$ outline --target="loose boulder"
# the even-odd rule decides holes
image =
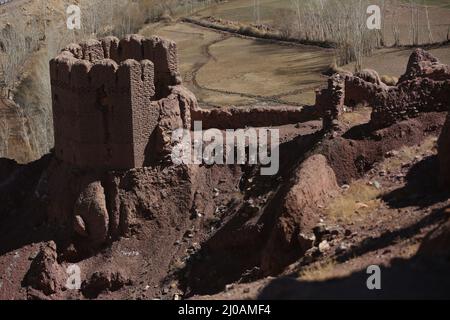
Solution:
[[[30,268],[25,277],[24,284],[42,292],[47,296],[56,293],[61,288],[64,283],[64,276],[65,274],[63,268],[58,264],[57,259],[56,244],[52,241],[42,244],[38,253],[32,262]]]
[[[264,273],[269,274],[279,272],[281,268],[287,265],[306,252],[312,245],[312,241],[300,241],[303,239],[310,239],[313,235],[313,229],[319,221],[318,211],[325,206],[333,193],[337,192],[338,186],[335,174],[333,170],[329,165],[324,155],[316,154],[305,160],[298,168],[293,179],[293,182],[281,205],[281,214],[275,226],[272,231],[266,247],[263,253],[261,264]]]
[[[79,196],[75,204],[74,213],[74,229],[80,236],[88,238],[90,243],[94,247],[98,246],[104,243],[108,236],[109,224],[109,217],[106,204],[104,188],[99,181],[95,181],[88,184]]]

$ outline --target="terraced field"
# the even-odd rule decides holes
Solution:
[[[312,46],[284,45],[279,43],[239,37],[186,23],[179,22],[170,25],[158,24],[149,25],[140,32],[145,35],[158,34],[175,40],[179,47],[181,70],[185,83],[196,95],[203,106],[246,105],[258,103],[303,105],[314,103],[314,90],[326,82],[326,78],[321,74],[333,62],[334,54],[332,50]],[[198,17],[213,16],[246,24],[255,22],[253,0],[231,0],[197,11],[194,15]],[[399,76],[402,72],[411,49],[391,49],[378,50],[374,56],[365,59],[364,66],[378,70],[382,74]],[[442,41],[446,39],[450,30],[450,10],[448,1],[440,0],[429,0],[421,3],[428,4],[434,38]],[[409,2],[401,2],[395,9],[389,4],[386,9],[385,38],[388,43],[394,38],[391,30],[395,12],[400,17],[399,26],[402,41],[407,44],[410,38],[409,22],[410,22]],[[260,17],[262,23],[274,23],[280,10],[291,8],[291,0],[260,0]],[[450,59],[450,49],[442,46],[431,51],[446,62]],[[424,30],[420,37],[421,41],[427,41],[427,36]],[[353,71],[353,66],[348,64],[347,69]],[[420,23],[424,23],[422,14]]]
[[[314,89],[319,87],[326,81],[326,77],[322,76],[321,72],[329,66],[333,59],[333,51],[311,46],[294,46],[282,45],[251,39],[246,39],[235,37],[185,23],[178,23],[170,26],[149,26],[140,32],[145,35],[156,34],[170,38],[177,42],[179,50],[182,75],[187,86],[195,93],[202,104],[219,106],[228,105],[245,105],[257,103],[280,104],[295,104],[302,105],[314,102]]]

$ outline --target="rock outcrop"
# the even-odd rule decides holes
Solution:
[[[261,263],[262,271],[266,274],[276,274],[283,267],[292,262],[298,257],[304,254],[310,247],[306,246],[303,238],[307,239],[313,237],[313,228],[319,223],[318,208],[325,207],[331,196],[336,193],[339,189],[334,171],[329,165],[326,158],[320,154],[316,154],[305,160],[296,170],[295,175],[292,180],[289,190],[280,204],[280,214],[268,240],[267,245],[263,252]]]
[[[65,274],[64,270],[57,260],[56,244],[52,241],[42,244],[38,253],[32,262],[29,270],[25,277],[24,282],[27,286],[30,286],[35,289],[41,291],[46,295],[50,295],[56,293],[65,283]]]
[[[409,59],[407,67],[405,74],[400,77],[399,82],[404,82],[412,80],[419,78],[428,78],[436,81],[445,80],[449,79],[450,75],[450,66],[440,63],[439,60],[430,53],[420,48],[414,50]]]
[[[90,183],[89,183],[81,193],[75,203],[74,210],[74,230],[81,236],[87,238],[90,243],[93,247],[97,247],[106,241],[108,236],[109,222],[109,217],[106,205],[105,192],[103,187],[99,181],[95,181]]]

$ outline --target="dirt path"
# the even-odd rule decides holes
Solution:
[[[201,51],[202,55],[205,59],[204,61],[200,61],[195,63],[192,70],[185,75],[184,80],[187,82],[191,82],[197,89],[204,90],[211,90],[207,88],[200,85],[197,80],[197,74],[200,70],[203,67],[211,61],[217,61],[216,57],[211,53],[210,48],[213,45],[221,42],[231,37],[226,35],[221,35],[220,39],[214,40],[201,46]]]

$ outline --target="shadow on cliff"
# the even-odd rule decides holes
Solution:
[[[450,284],[450,261],[447,250],[444,255],[433,254],[435,248],[432,248],[431,254],[425,250],[419,250],[417,254],[410,259],[395,258],[390,261],[389,266],[381,266],[381,290],[368,290],[367,285],[367,280],[373,273],[368,274],[366,268],[344,277],[337,277],[330,274],[329,280],[317,281],[308,281],[297,279],[298,275],[293,273],[285,277],[273,279],[262,290],[257,299],[264,300],[301,300],[334,299],[342,300],[353,299],[449,299],[450,295],[448,288]],[[448,221],[448,215],[443,208],[433,212],[416,223],[394,232],[387,232],[376,238],[365,238],[360,244],[335,259],[339,264],[372,251],[375,251],[394,244],[399,241],[413,237],[426,227],[439,226]]]
[[[379,250],[394,244],[402,240],[410,239],[420,232],[423,229],[446,221],[448,215],[445,211],[445,209],[437,209],[432,212],[415,223],[400,229],[393,231],[386,231],[378,237],[370,237],[363,239],[360,243],[344,253],[336,257],[336,262],[342,263],[349,260],[363,255],[369,252]]]
[[[391,208],[402,208],[410,206],[417,206],[424,208],[443,201],[450,198],[450,192],[439,189],[439,178],[438,171],[439,165],[437,156],[431,156],[425,158],[421,161],[413,165],[406,176],[406,185],[387,194],[382,197],[383,200],[388,203]]]
[[[26,165],[20,165],[5,159],[0,159],[0,166],[5,170],[1,170],[0,181],[0,255],[16,250],[26,245],[43,241],[54,239],[57,235],[53,234],[50,228],[46,222],[46,208],[45,195],[39,194],[45,179],[43,175],[51,160],[52,155],[46,155],[38,160]]]
[[[197,257],[191,260],[180,273],[186,277],[183,282],[187,296],[199,294],[212,294],[223,290],[226,284],[234,282],[250,282],[261,278],[268,271],[261,268],[262,256],[274,227],[280,214],[280,204],[289,190],[289,183],[292,173],[322,136],[322,131],[300,137],[280,145],[280,172],[275,176],[252,175],[252,184],[259,186],[247,192],[246,198],[250,197],[254,198],[268,190],[275,190],[273,196],[265,206],[256,211],[252,210],[244,204],[227,213],[222,225],[212,237],[202,244],[202,249]],[[289,250],[288,255],[283,251],[280,255],[278,261],[274,262],[277,266],[284,267],[299,258],[299,250]],[[240,188],[245,191],[248,187],[244,184]]]
[[[266,300],[279,300],[283,299],[290,300],[335,299],[343,300],[350,299],[449,299],[450,293],[448,289],[450,284],[449,261],[442,258],[427,259],[417,256],[410,259],[392,259],[390,267],[381,267],[381,290],[368,290],[367,281],[371,275],[364,269],[343,278],[338,278],[322,281],[304,281],[291,277],[277,278],[264,287],[257,299]]]

